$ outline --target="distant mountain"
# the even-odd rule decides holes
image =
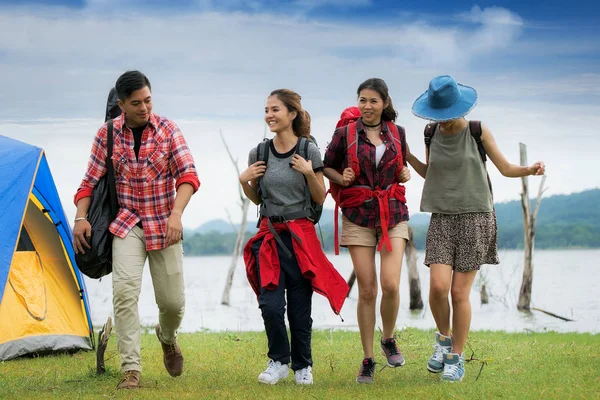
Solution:
[[[556,195],[542,199],[536,225],[536,248],[569,248],[573,247],[592,248],[600,248],[600,188],[567,195]],[[228,221],[216,219],[205,223],[195,230],[187,233],[184,248],[188,255],[228,254],[232,251],[235,240],[235,234],[232,226]],[[523,247],[523,219],[520,200],[495,204],[498,226],[498,248],[513,249]],[[411,214],[409,224],[413,230],[415,247],[423,250],[430,216],[424,213]],[[325,249],[331,252],[333,244],[333,209],[325,209],[321,218],[320,229]],[[250,237],[256,230],[256,220],[248,220],[246,237]],[[530,201],[533,209],[534,200]]]
[[[213,219],[201,225],[192,232],[194,233],[205,234],[210,232],[223,233],[233,233],[234,229],[231,223],[222,219]],[[418,213],[416,214],[411,214],[410,219],[410,224],[414,226],[428,226],[430,217],[430,215],[425,213]],[[320,221],[321,229],[333,228],[333,221],[334,209],[324,209]],[[248,220],[247,227],[247,231],[252,232],[256,231],[256,220]],[[236,224],[237,228],[239,228],[241,224]],[[341,218],[341,212],[340,214],[340,220]]]

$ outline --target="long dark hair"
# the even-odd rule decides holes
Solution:
[[[292,128],[296,136],[302,136],[310,138],[310,114],[302,108],[301,101],[301,96],[297,93],[289,89],[278,89],[271,92],[269,97],[272,96],[276,96],[285,105],[289,112],[296,112],[297,115],[292,122]]]
[[[382,119],[388,121],[395,121],[397,117],[397,113],[393,106],[392,101],[389,95],[389,91],[388,87],[386,83],[383,79],[377,78],[370,78],[360,84],[357,90],[357,96],[360,96],[360,92],[365,89],[370,89],[376,91],[380,96],[384,103],[389,101],[388,106],[383,110],[382,115]]]

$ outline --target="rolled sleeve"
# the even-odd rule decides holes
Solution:
[[[176,180],[176,187],[184,183],[188,183],[192,185],[195,193],[198,189],[200,184],[192,154],[183,136],[178,127],[174,128],[171,143],[171,157],[169,162],[172,175],[173,175]]]
[[[326,149],[324,158],[323,163],[324,168],[332,168],[338,170],[342,169],[346,151],[346,134],[345,136],[346,127],[343,127],[336,129],[331,140]]]
[[[90,197],[94,188],[106,172],[106,158],[107,154],[106,147],[106,141],[107,129],[105,123],[98,131],[93,142],[90,157],[88,163],[86,172],[82,181],[74,197],[74,202],[77,206],[77,202],[83,198]]]

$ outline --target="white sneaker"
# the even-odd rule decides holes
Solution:
[[[288,364],[282,364],[278,361],[274,361],[270,359],[267,363],[267,369],[258,376],[258,380],[260,383],[271,384],[276,384],[279,380],[288,376]]]
[[[295,376],[296,384],[302,384],[309,385],[313,384],[312,366],[308,366],[308,367],[295,371]]]

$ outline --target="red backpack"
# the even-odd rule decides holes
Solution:
[[[335,128],[345,127],[345,132],[347,148],[346,149],[347,164],[354,172],[356,178],[360,175],[360,164],[358,158],[358,133],[356,127],[356,122],[360,117],[360,112],[357,106],[353,106],[347,108],[343,111]],[[335,244],[334,249],[335,254],[339,255],[338,236],[338,221],[340,198],[340,193],[344,187],[331,181],[329,190],[336,204],[334,214],[334,240]],[[396,124],[390,121],[383,121],[387,126],[393,139],[393,144],[397,151],[396,162],[403,163],[402,157],[400,133]],[[401,168],[396,169],[396,180],[399,182]],[[343,167],[337,171],[343,174]],[[400,127],[403,133],[404,128]]]

